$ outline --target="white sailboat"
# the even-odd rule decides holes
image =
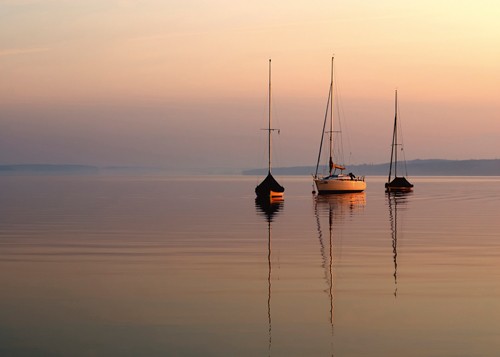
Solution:
[[[315,173],[313,179],[319,194],[342,193],[363,192],[366,188],[366,184],[364,176],[362,177],[356,176],[352,173],[346,174],[342,173],[346,169],[343,165],[339,165],[334,162],[334,147],[333,136],[334,132],[333,127],[333,114],[334,80],[333,76],[334,74],[333,65],[334,59],[332,56],[331,73],[331,78],[329,94],[329,103],[326,112],[317,164]],[[330,130],[328,131],[329,135],[329,170],[328,175],[320,176],[318,174],[319,163],[321,158],[321,152],[325,131],[328,110],[330,110]]]
[[[397,168],[398,162],[398,146],[401,146],[402,151],[402,144],[398,144],[398,104],[397,89],[395,92],[395,115],[394,122],[392,143],[391,150],[391,156],[389,172],[388,180],[385,184],[386,192],[412,192],[414,185],[407,180],[405,176],[398,176]],[[406,161],[405,166],[406,168]]]
[[[269,59],[269,103],[268,107],[269,111],[268,116],[268,129],[263,129],[268,131],[268,173],[265,179],[255,188],[255,192],[257,196],[257,199],[266,200],[283,200],[284,192],[284,187],[279,184],[271,174],[271,147],[272,139],[271,132],[280,129],[275,129],[271,127],[272,116],[271,115],[271,59]]]

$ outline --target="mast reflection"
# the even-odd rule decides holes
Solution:
[[[331,334],[332,338],[331,345],[332,357],[333,355],[334,319],[334,314],[335,306],[334,302],[335,298],[334,293],[334,273],[335,269],[334,256],[334,243],[333,239],[334,221],[339,222],[345,218],[351,216],[365,207],[366,201],[366,197],[364,192],[359,193],[348,193],[340,195],[320,195],[314,196],[314,211],[316,220],[318,236],[322,260],[322,266],[324,270],[324,278],[327,285],[326,291],[329,298],[329,321],[331,329]],[[325,238],[321,226],[321,221],[325,216],[328,217],[328,237]],[[327,240],[328,245],[326,248],[325,240]]]
[[[271,236],[272,226],[271,224],[274,218],[283,208],[284,203],[283,199],[261,199],[257,198],[255,201],[255,205],[257,210],[257,213],[265,217],[268,225],[268,257],[267,255],[268,263],[268,296],[267,300],[268,316],[268,355],[271,356],[272,336],[272,329],[271,306],[271,286],[272,282],[271,245]]]
[[[406,206],[407,198],[413,193],[409,192],[387,192],[387,199],[389,211],[389,218],[391,226],[391,237],[393,253],[393,257],[394,271],[393,275],[394,279],[394,290],[393,294],[395,298],[397,298],[398,288],[397,284],[398,272],[398,254],[397,250],[398,238],[398,209],[399,211],[398,205],[402,205]]]

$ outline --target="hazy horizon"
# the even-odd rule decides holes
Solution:
[[[102,175],[123,175],[165,175],[169,176],[190,175],[251,175],[261,176],[266,174],[268,167],[247,167],[243,168],[215,167],[205,168],[187,167],[182,169],[162,166],[105,165],[101,166],[65,163],[66,164],[15,164],[7,165],[0,163],[0,175]],[[437,159],[421,159],[409,160],[404,164],[405,170],[411,176],[500,176],[500,159],[466,160],[450,160],[435,158]],[[369,176],[378,176],[387,174],[389,162],[381,163],[365,163],[347,166],[347,170],[356,172],[357,174]],[[298,175],[311,175],[316,168],[312,164],[303,166],[276,166],[272,168],[272,173],[279,176]],[[324,170],[328,165],[321,165],[320,170]]]
[[[398,89],[406,159],[435,158],[458,160],[495,158],[499,156],[497,139],[500,135],[500,49],[493,45],[500,40],[498,22],[500,3],[485,0],[467,4],[444,0],[411,3],[386,0],[376,2],[318,2],[313,5],[307,1],[237,3],[226,1],[203,2],[123,1],[95,1],[8,0],[0,3],[0,56],[3,84],[0,88],[0,164],[35,163],[167,167],[173,170],[225,168],[232,170],[263,167],[267,161],[266,134],[260,129],[267,126],[268,58],[273,60],[273,126],[281,128],[281,135],[274,135],[273,163],[278,167],[315,165],[329,85],[330,56],[335,52],[337,77],[341,90],[344,119],[343,129],[347,165],[389,162],[394,104],[394,89]]]

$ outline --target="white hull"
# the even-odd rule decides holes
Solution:
[[[348,176],[340,176],[338,177],[316,178],[314,181],[317,188],[319,194],[336,193],[363,192],[366,188],[366,183],[363,178],[359,177],[352,179]]]

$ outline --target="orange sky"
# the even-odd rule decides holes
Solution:
[[[259,130],[267,121],[267,60],[273,58],[273,114],[282,131],[276,141],[276,166],[314,165],[328,91],[330,57],[335,52],[337,76],[343,101],[350,156],[348,163],[375,163],[388,161],[393,114],[393,92],[398,87],[407,158],[439,158],[462,159],[500,157],[496,140],[500,135],[500,48],[499,3],[495,1],[463,1],[427,0],[416,2],[386,0],[376,1],[293,1],[237,3],[229,1],[159,1],[7,0],[0,3],[0,130],[0,163],[70,163],[168,166],[174,168],[241,168],[265,166],[265,134]]]

